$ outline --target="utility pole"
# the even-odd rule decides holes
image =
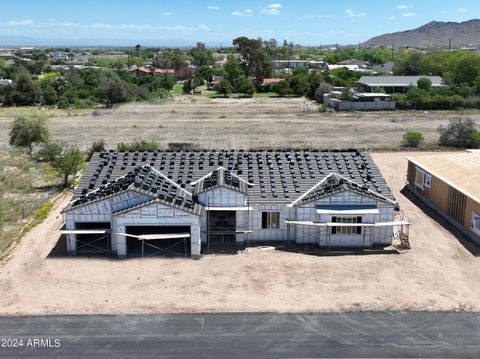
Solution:
[[[391,57],[393,62],[394,60],[394,48],[395,44],[393,39],[392,41],[392,52]]]
[[[449,45],[448,52],[452,51],[451,50],[452,40],[451,36],[449,40]]]

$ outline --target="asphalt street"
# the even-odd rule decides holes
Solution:
[[[348,313],[313,313],[291,314],[256,313],[163,314],[95,315],[68,315],[0,317],[0,357],[12,358],[17,357],[44,358],[50,357],[93,358],[97,357],[118,358],[290,358],[391,357],[428,357],[480,358],[480,313],[428,312],[352,312]]]

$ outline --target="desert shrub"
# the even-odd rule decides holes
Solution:
[[[88,161],[92,158],[93,154],[97,152],[101,152],[106,150],[106,143],[104,139],[101,139],[97,141],[94,141],[88,150],[87,155],[87,159]]]
[[[448,125],[446,127],[440,126],[437,130],[440,134],[439,145],[443,146],[464,148],[468,146],[472,140],[471,138],[472,132],[474,135],[476,131],[475,126],[475,122],[471,119],[456,119],[450,120]]]
[[[160,147],[159,148],[159,144],[156,141],[152,140],[148,140],[140,138],[138,138],[129,143],[119,143],[117,146],[117,150],[121,152],[135,151],[146,152],[151,152],[158,151]]]
[[[421,132],[416,131],[412,131],[408,130],[403,136],[403,145],[407,147],[411,147],[416,148],[420,146],[423,142],[424,141],[424,137]]]
[[[49,141],[45,143],[44,143],[41,149],[36,153],[35,157],[39,160],[43,161],[54,162],[62,153],[65,146],[64,142],[60,141]]]

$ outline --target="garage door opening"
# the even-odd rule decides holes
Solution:
[[[110,222],[75,222],[76,240],[76,251],[78,255],[105,254],[111,254],[111,227]]]
[[[126,226],[127,254],[128,257],[150,257],[154,256],[173,257],[186,257],[191,255],[190,238],[190,226]]]

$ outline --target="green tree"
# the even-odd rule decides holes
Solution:
[[[33,105],[40,102],[41,96],[39,88],[37,84],[31,79],[30,75],[25,73],[20,76],[18,80],[15,84],[15,92],[13,96],[13,101],[15,105],[26,106]]]
[[[112,104],[126,102],[128,98],[128,94],[126,89],[125,82],[116,78],[101,78],[100,85],[98,91],[98,95],[100,99],[101,99],[111,108]]]
[[[83,158],[80,151],[77,147],[67,147],[60,156],[56,159],[55,165],[57,169],[64,177],[64,186],[67,187],[68,185],[68,180],[69,176],[74,175],[80,170],[83,162]]]
[[[51,135],[48,126],[48,116],[37,112],[36,114],[29,116],[24,115],[16,117],[14,120],[9,133],[9,143],[17,147],[24,147],[28,148],[31,154],[34,144],[46,143]]]
[[[204,65],[197,68],[196,75],[202,77],[205,81],[210,82],[211,82],[213,74],[213,72],[211,68],[208,66]]]
[[[233,87],[230,81],[226,80],[222,80],[219,84],[217,89],[219,93],[221,93],[225,96],[223,97],[228,97],[228,94],[231,94],[233,91]]]
[[[421,77],[417,82],[417,87],[420,89],[428,92],[432,87],[432,81],[427,77]]]
[[[48,105],[53,105],[57,103],[58,99],[57,93],[56,92],[53,87],[48,84],[44,85],[43,85],[41,89],[42,103]]]
[[[193,64],[196,66],[205,66],[212,65],[215,61],[211,50],[206,48],[205,44],[200,42],[197,42],[196,46],[190,50],[190,55],[192,56],[193,60]]]
[[[245,97],[250,96],[250,97],[254,94],[255,90],[255,87],[251,81],[244,77],[242,77],[237,81],[235,85],[237,93],[238,92],[243,93]]]
[[[412,131],[410,130],[403,134],[403,142],[404,146],[416,148],[420,146],[420,144],[424,141],[424,137],[421,132],[416,131]]]
[[[283,80],[279,82],[273,87],[273,92],[275,92],[279,97],[283,97],[291,93],[291,89],[289,84],[287,81]]]
[[[242,77],[242,71],[239,64],[238,60],[232,55],[227,56],[227,61],[223,69],[225,73],[225,77],[230,83],[234,83],[241,75]]]
[[[233,40],[233,44],[237,53],[240,55],[240,65],[244,72],[245,77],[248,77],[252,75],[261,78],[267,77],[269,71],[271,71],[270,66],[270,61],[266,52],[263,47],[262,40],[249,39],[246,37],[239,37]]]

